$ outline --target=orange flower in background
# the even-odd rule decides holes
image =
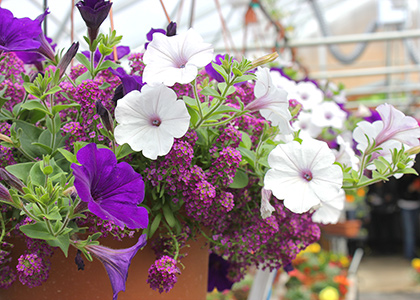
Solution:
[[[414,258],[411,262],[412,267],[418,272],[420,272],[420,258]]]
[[[332,280],[340,285],[349,286],[350,283],[346,276],[342,275],[338,275],[333,278],[334,279]]]
[[[353,203],[355,199],[355,196],[353,195],[346,194],[346,201],[350,203]]]
[[[362,197],[366,195],[365,189],[363,188],[359,188],[356,193],[357,193],[357,196]]]

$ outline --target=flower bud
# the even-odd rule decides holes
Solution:
[[[107,17],[111,8],[112,4],[110,1],[100,0],[93,1],[91,0],[80,0],[76,5],[82,17],[85,22],[88,29],[88,34],[91,44],[97,38],[98,34],[99,28],[103,22]]]
[[[273,61],[279,57],[278,53],[277,52],[273,52],[273,53],[263,56],[257,59],[252,62],[252,68],[257,68],[257,67]]]
[[[9,201],[7,202],[12,202],[12,198],[7,188],[5,187],[0,183],[0,200]]]
[[[411,155],[417,154],[420,153],[420,146],[417,146],[413,147],[409,149],[406,150],[405,153],[410,156]]]
[[[167,37],[172,36],[176,35],[177,25],[175,22],[170,22],[170,23],[167,27],[166,32]]]
[[[97,100],[95,104],[96,104],[96,109],[97,113],[100,117],[103,124],[106,129],[107,130],[112,133],[113,131],[113,121],[110,113],[104,106],[100,100]]]
[[[7,184],[21,192],[24,193],[23,188],[24,187],[25,187],[24,183],[22,181],[12,174],[4,169],[5,168],[0,168],[0,176]]]
[[[13,144],[13,141],[7,136],[1,133],[0,134],[0,140]]]
[[[77,53],[77,52],[79,48],[79,42],[74,42],[67,51],[60,61],[57,66],[60,70],[60,78],[63,76],[68,66],[71,62],[71,61]]]

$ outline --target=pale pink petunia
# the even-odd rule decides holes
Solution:
[[[134,151],[142,151],[144,156],[151,159],[155,159],[159,156],[166,155],[171,149],[175,138],[179,138],[186,134],[189,127],[190,116],[188,112],[184,101],[178,100],[175,91],[161,84],[156,86],[151,86],[147,85],[143,86],[141,92],[135,90],[129,93],[119,100],[115,112],[115,116],[118,123],[114,133],[117,143],[121,145],[125,143],[129,144]]]
[[[169,37],[163,34],[158,32],[153,35],[153,40],[148,45],[147,49],[144,54],[143,60],[146,65],[143,74],[143,81],[149,84],[159,83],[163,83],[168,86],[172,86],[177,82],[183,84],[191,83],[196,77],[198,73],[198,68],[206,66],[213,58],[213,49],[211,44],[204,43],[202,38],[195,30],[191,28],[187,32]]]
[[[376,137],[375,140],[378,145],[382,143],[391,139],[396,140],[400,142],[409,146],[415,146],[419,145],[420,132],[420,128],[417,121],[412,117],[406,116],[400,111],[391,105],[387,104],[382,104],[376,108],[381,117],[384,124],[382,129]]]
[[[343,175],[341,168],[334,164],[335,159],[334,155],[325,142],[312,139],[305,139],[301,144],[295,141],[285,144],[281,144],[271,151],[268,157],[268,163],[271,169],[267,171],[264,180],[264,188],[270,190],[276,198],[284,200],[284,205],[293,212],[298,213],[307,212],[313,207],[336,196],[340,190],[342,185]]]
[[[259,67],[256,73],[257,79],[254,89],[255,100],[248,104],[245,108],[245,110],[254,111],[259,111],[262,116],[267,120],[271,121],[273,126],[278,126],[282,134],[290,134],[292,130],[290,123],[292,117],[288,107],[289,107],[289,103],[287,99],[287,92],[283,89],[275,86],[272,81],[269,69]]]
[[[273,211],[275,211],[274,207],[270,204],[270,199],[272,194],[270,190],[265,190],[267,189],[262,188],[261,193],[261,203],[260,210],[261,216],[264,220],[265,219],[271,216]]]

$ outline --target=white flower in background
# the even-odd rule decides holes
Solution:
[[[312,114],[312,123],[320,127],[331,127],[339,129],[343,129],[342,128],[347,117],[347,115],[335,102],[329,101],[325,101],[313,107]]]
[[[332,149],[336,157],[336,161],[348,167],[352,167],[352,169],[358,171],[359,167],[358,163],[359,161],[352,147],[350,142],[344,140],[344,139],[340,134],[336,139],[339,146],[339,150]]]
[[[264,220],[265,219],[271,216],[273,211],[275,211],[274,207],[270,204],[270,199],[272,194],[270,190],[265,190],[267,189],[262,188],[261,193],[261,204],[260,208],[261,216]]]
[[[420,132],[420,128],[418,122],[414,118],[409,116],[405,116],[402,112],[398,110],[391,105],[387,104],[382,104],[376,108],[376,109],[380,115],[384,125],[382,129],[378,134],[375,139],[378,145],[382,143],[391,139],[399,141],[404,144],[411,146],[415,146],[419,145]]]
[[[306,212],[323,201],[328,201],[337,195],[340,190],[342,185],[343,175],[341,168],[334,164],[335,156],[326,143],[318,140],[310,139],[306,139],[300,144],[295,141],[285,144],[281,144],[271,151],[268,157],[268,163],[271,169],[267,171],[264,180],[264,188],[272,191],[273,195],[279,199],[283,199],[285,207],[295,213],[301,213]]]
[[[312,82],[308,81],[303,81],[305,82],[299,82],[297,85],[297,93],[299,97],[299,98],[295,99],[302,104],[304,110],[309,110],[313,109],[316,105],[320,104],[324,99],[324,95],[322,91]]]
[[[287,93],[287,98],[288,100],[300,98],[297,92],[297,86],[296,82],[285,77],[278,71],[274,70],[271,70],[270,73],[273,83],[276,87],[284,89]]]
[[[318,223],[327,224],[332,223],[330,224],[335,224],[338,222],[344,208],[345,200],[345,192],[341,189],[337,195],[332,198],[328,200],[322,201],[319,207],[312,216],[312,221]]]
[[[339,90],[339,87],[334,83],[330,81],[325,80],[321,80],[319,84],[320,84],[320,86],[324,87],[325,93],[325,97],[333,100],[337,103],[342,104],[346,103],[347,101],[346,95],[344,90]]]
[[[203,67],[213,60],[213,49],[211,44],[204,43],[202,37],[192,28],[187,31],[188,32],[168,37],[161,33],[155,33],[144,54],[143,60],[146,65],[143,75],[143,81],[149,84],[158,83],[163,83],[168,86],[172,86],[177,82],[183,84],[189,83],[194,80],[198,72],[198,68]]]
[[[312,113],[308,112],[301,111],[299,115],[299,117],[297,121],[293,122],[292,127],[293,127],[295,131],[300,130],[301,130],[300,134],[300,138],[304,139],[309,137],[310,138],[317,138],[322,131],[322,128],[313,124],[312,119]]]
[[[248,104],[245,108],[245,110],[255,111],[259,111],[262,116],[267,120],[271,121],[273,126],[278,126],[281,133],[288,134],[292,132],[290,121],[292,116],[288,108],[289,107],[289,103],[287,99],[287,93],[284,89],[278,88],[274,85],[271,78],[269,69],[258,67],[256,74],[257,76],[257,80],[254,89],[255,100]]]
[[[129,93],[119,100],[115,112],[116,119],[119,124],[115,129],[114,133],[117,143],[121,145],[127,143],[135,151],[142,151],[144,156],[151,159],[155,159],[159,156],[166,155],[171,149],[175,138],[179,138],[186,134],[189,127],[190,116],[188,112],[185,103],[181,100],[177,100],[176,92],[161,84],[156,86],[147,85],[143,86],[141,92],[135,90]]]
[[[357,111],[355,112],[355,116],[358,117],[364,118],[366,117],[370,117],[372,114],[368,107],[367,107],[361,103],[358,107]]]

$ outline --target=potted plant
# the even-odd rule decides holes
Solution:
[[[107,34],[98,34],[99,27],[108,14],[112,3],[102,0],[84,0],[76,4],[87,26],[88,53],[79,53],[77,41],[66,51],[55,52],[41,31],[41,24],[48,11],[35,20],[15,18],[10,11],[0,8],[1,60],[1,138],[2,160],[0,196],[2,202],[0,246],[1,250],[0,293],[12,299],[29,287],[50,296],[72,299],[84,296],[90,290],[98,297],[107,294],[126,299],[152,292],[150,298],[158,299],[160,293],[176,299],[173,293],[183,280],[191,288],[190,278],[198,278],[207,285],[208,250],[228,264],[224,284],[240,280],[251,264],[274,269],[290,265],[297,254],[319,238],[320,230],[316,223],[336,222],[343,206],[345,189],[359,188],[400,173],[413,172],[409,166],[417,149],[420,129],[414,119],[386,104],[377,108],[381,119],[372,124],[364,121],[344,129],[347,114],[334,102],[333,96],[323,101],[326,90],[309,81],[296,82],[287,78],[289,87],[283,86],[272,79],[282,73],[261,66],[275,60],[277,53],[253,61],[221,55],[213,61],[213,48],[193,29],[178,33],[173,22],[164,30],[151,30],[145,53],[129,54],[130,68],[125,71],[117,62],[118,58],[129,53],[127,47],[117,46],[123,38],[112,31]],[[190,246],[204,254],[197,274],[188,278]],[[306,134],[302,124],[311,113],[324,134],[317,139]],[[353,136],[362,155],[356,156],[347,141],[337,138],[337,134],[354,130]],[[195,296],[181,286],[179,297],[199,299],[206,296],[204,288]],[[144,263],[147,250],[154,249],[152,262],[138,270],[135,266]],[[27,244],[25,250],[10,264],[19,242]],[[329,146],[328,137],[340,143],[339,151],[333,151]],[[24,62],[39,68],[40,73],[24,70]],[[217,274],[217,263],[211,263],[209,274]],[[74,57],[80,63],[65,72]],[[363,175],[366,168],[375,169],[370,177]],[[109,247],[111,236],[121,243]],[[77,278],[81,278],[88,287],[81,289]],[[50,268],[59,278],[48,278]],[[111,287],[101,282],[108,275]],[[64,267],[65,256],[72,266]],[[97,271],[103,264],[107,273]],[[143,281],[151,287],[141,288]],[[351,164],[356,158],[357,168]]]

